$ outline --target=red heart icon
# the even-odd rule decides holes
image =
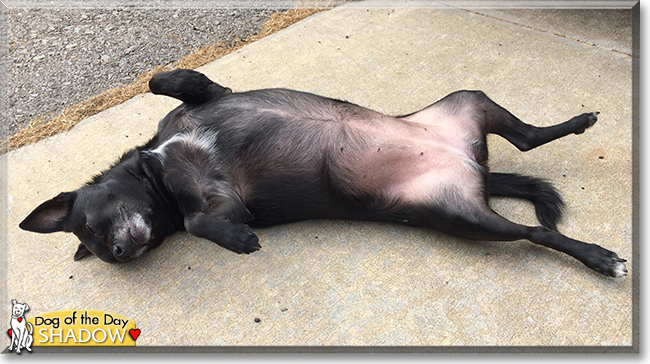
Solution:
[[[19,323],[23,321],[21,320],[24,318],[21,317],[17,318],[17,319]]]
[[[138,338],[141,332],[141,330],[139,329],[130,329],[129,332],[130,336],[132,337],[134,341]]]
[[[12,337],[12,329],[8,329],[8,331],[7,332],[10,337]]]

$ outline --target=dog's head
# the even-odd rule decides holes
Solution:
[[[143,164],[141,153],[137,153],[127,161],[122,161],[84,187],[71,192],[65,192],[41,204],[18,225],[24,230],[42,233],[48,233],[61,231],[74,233],[81,242],[73,259],[78,260],[92,253],[105,262],[124,262],[141,255],[145,251],[161,244],[165,237],[171,232],[166,209],[161,204],[164,199],[157,195],[152,181],[151,170]]]
[[[12,309],[12,316],[16,317],[20,317],[24,316],[24,313],[29,310],[29,305],[16,302],[18,301],[14,299],[11,300],[13,306]]]

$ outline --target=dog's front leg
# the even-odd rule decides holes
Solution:
[[[16,349],[16,353],[20,353],[21,351],[25,346],[25,342],[27,334],[27,330],[25,328],[20,335],[19,341],[18,341]]]
[[[168,142],[169,146],[159,147],[157,151],[144,154],[146,162],[144,166],[152,170],[151,175],[162,172],[164,185],[178,203],[180,211],[184,218],[184,227],[192,235],[212,241],[233,252],[249,254],[260,249],[257,238],[245,223],[255,219],[228,181],[220,178],[227,174],[219,169],[220,165],[211,146],[215,141],[204,135],[192,133],[178,136],[176,141]],[[150,158],[151,154],[157,158]]]
[[[8,348],[9,351],[13,351],[14,347],[14,343],[17,339],[16,340],[17,336],[16,330],[11,329],[11,336],[10,345]]]
[[[184,216],[184,227],[192,235],[212,241],[225,248],[240,254],[248,254],[261,249],[257,238],[245,223],[254,219],[254,217],[245,206],[236,194],[223,183],[214,183],[210,188],[202,189],[202,193],[195,194],[193,190],[186,190],[186,194],[179,200]]]
[[[254,252],[260,249],[257,236],[251,230],[248,226],[242,223],[235,223],[217,214],[207,214],[203,212],[196,212],[186,215],[184,221],[186,230],[192,235],[210,240],[227,249],[240,254],[242,253],[247,254]]]

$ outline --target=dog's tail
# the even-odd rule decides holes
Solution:
[[[489,180],[489,192],[491,196],[512,197],[526,199],[530,201],[534,204],[538,220],[544,226],[552,230],[557,231],[557,222],[561,219],[563,211],[564,203],[559,193],[553,185],[543,179],[515,174],[495,173],[490,173]]]
[[[172,71],[154,74],[149,82],[149,87],[152,93],[169,96],[180,100],[188,104],[195,105],[204,103],[211,100],[219,98],[232,92],[230,88],[225,88],[213,82],[203,74],[196,71],[185,69],[177,69]]]
[[[29,334],[32,335],[33,335],[33,327],[31,323],[27,322],[28,330]]]

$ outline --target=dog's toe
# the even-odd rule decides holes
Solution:
[[[571,120],[575,125],[574,134],[583,134],[586,129],[591,127],[597,122],[598,118],[597,116],[601,112],[593,112],[591,113],[585,113],[575,117]]]
[[[590,127],[594,125],[597,121],[598,120],[597,115],[601,114],[599,113],[601,112],[593,112],[588,115],[588,126],[586,127]]]
[[[239,227],[230,232],[229,236],[220,243],[223,247],[239,254],[249,254],[261,249],[258,237],[252,232],[248,226],[244,225],[240,225]]]
[[[261,246],[259,245],[259,241],[258,237],[254,234],[253,233],[249,233],[247,239],[243,242],[243,246],[242,251],[244,254],[248,254],[252,253],[261,249]]]
[[[622,278],[626,277],[628,272],[625,264],[626,260],[616,257],[612,265],[612,276],[615,278]]]

